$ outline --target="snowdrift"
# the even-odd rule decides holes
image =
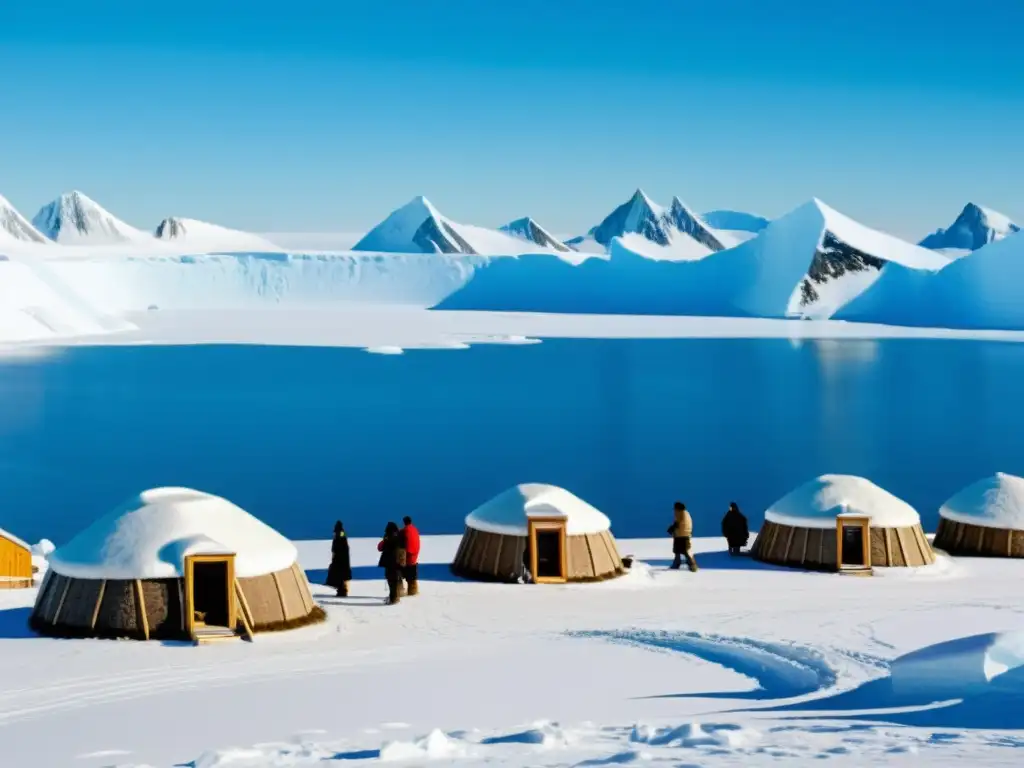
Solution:
[[[155,231],[155,237],[163,241],[185,245],[192,249],[201,249],[207,251],[266,253],[281,252],[282,248],[269,240],[253,234],[193,219],[173,217],[162,220]]]
[[[614,238],[608,259],[590,258],[577,265],[541,257],[494,260],[476,273],[466,286],[440,303],[439,308],[452,309],[586,313],[721,315],[779,318],[789,316],[826,318],[877,280],[882,265],[892,262],[920,267],[936,267],[949,263],[946,257],[869,228],[841,214],[815,199],[770,224],[758,237],[727,250],[689,257],[653,258],[648,245],[638,248],[635,238]]]
[[[69,287],[42,261],[27,255],[0,255],[0,342],[38,340],[55,337],[98,334],[131,329],[132,325],[98,310]]]
[[[836,314],[840,319],[909,326],[1016,330],[1024,329],[1024,305],[1021,301],[1019,287],[1024,281],[1024,233],[1018,233],[997,241],[937,269],[912,268],[908,265],[890,264],[883,271],[878,281],[867,291]]]

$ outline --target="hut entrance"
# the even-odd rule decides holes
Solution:
[[[233,635],[237,620],[237,610],[234,595],[234,555],[205,555],[187,557],[185,563],[185,614],[188,632],[194,638],[211,631],[221,634]]]
[[[531,559],[531,571],[536,583],[559,583],[567,581],[567,565],[565,520],[561,518],[539,519],[529,520],[529,544]]]
[[[871,568],[870,535],[870,518],[864,517],[838,517],[837,522],[837,567],[840,572],[870,572]]]

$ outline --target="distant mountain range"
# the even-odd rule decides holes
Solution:
[[[193,219],[172,217],[163,220],[152,233],[140,230],[124,222],[81,191],[70,191],[42,207],[30,222],[5,199],[0,196],[0,244],[57,245],[76,247],[102,247],[151,249],[175,252],[184,248],[191,252],[281,252],[281,248],[267,239],[248,233]]]
[[[606,238],[611,248],[607,258],[591,258],[578,265],[543,257],[492,260],[478,269],[466,285],[439,304],[443,309],[588,313],[713,315],[771,317],[828,317],[874,283],[885,266],[892,263],[915,269],[940,269],[950,261],[947,256],[866,227],[815,199],[770,223],[755,237],[726,249],[720,239],[709,244],[692,237],[674,207],[659,210],[637,194],[624,212],[621,208],[589,234],[598,242]],[[692,238],[689,247],[704,246],[703,255],[655,258],[638,249],[630,235],[657,238],[655,245],[678,254],[673,248],[684,234]]]
[[[165,294],[172,303],[190,306],[223,301],[217,281],[237,272],[235,301],[248,301],[248,290],[283,301],[285,296],[377,301],[433,301],[440,307],[461,309],[826,318],[831,317],[901,323],[924,317],[953,324],[999,323],[998,327],[1024,327],[1024,309],[1018,310],[1017,288],[1024,279],[1024,232],[1003,214],[970,202],[948,228],[938,230],[916,245],[865,226],[815,198],[773,221],[742,211],[718,210],[701,215],[677,197],[663,207],[639,189],[584,234],[564,241],[528,215],[494,229],[458,222],[442,214],[428,199],[419,196],[393,212],[344,253],[287,251],[265,237],[189,218],[167,217],[153,231],[136,230],[80,191],[67,192],[42,208],[31,222],[0,197],[0,262],[15,256],[42,276],[51,257],[73,252],[75,256],[153,256],[159,272],[134,260],[136,285],[161,286],[182,278],[189,291]],[[137,307],[137,301],[104,276],[96,279],[95,305],[108,307],[113,294],[124,306]],[[184,275],[174,264],[200,264],[192,255],[271,255],[272,259],[206,260]]]

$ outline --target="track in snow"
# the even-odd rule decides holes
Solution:
[[[666,698],[685,697],[778,700],[802,697],[837,687],[841,672],[828,656],[843,658],[845,663],[881,671],[889,669],[886,662],[873,656],[836,649],[829,649],[829,655],[813,647],[789,643],[779,643],[693,632],[624,630],[571,633],[572,636],[602,639],[607,641],[687,654],[728,669],[750,679],[758,685],[755,689],[747,692],[665,694]]]

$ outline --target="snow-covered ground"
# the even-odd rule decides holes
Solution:
[[[323,587],[313,589],[329,616],[327,624],[243,643],[196,648],[178,644],[40,639],[24,627],[35,590],[0,592],[0,735],[4,762],[20,766],[195,766],[200,768],[393,762],[409,765],[592,766],[643,763],[678,766],[825,765],[1019,765],[1023,755],[1019,561],[941,558],[937,566],[860,578],[792,571],[728,557],[720,539],[697,540],[698,574],[667,571],[668,539],[620,541],[621,552],[644,559],[623,579],[590,585],[538,586],[480,584],[456,580],[447,571],[458,537],[424,537],[421,594],[388,608],[372,541],[352,540],[355,575],[351,598],[335,598]],[[301,562],[313,581],[323,580],[330,542],[297,542]]]
[[[825,320],[815,321],[674,316],[670,317],[426,310],[409,306],[353,305],[347,308],[309,309],[291,307],[229,310],[165,310],[127,313],[125,317],[136,329],[110,334],[32,340],[35,347],[88,345],[191,344],[238,344],[367,348],[371,352],[399,354],[406,349],[463,349],[475,344],[520,344],[560,338],[648,339],[717,338],[767,338],[790,339],[795,345],[804,340],[908,338],[921,339],[965,339],[1014,342],[1024,341],[1024,331],[975,331],[878,325]]]

